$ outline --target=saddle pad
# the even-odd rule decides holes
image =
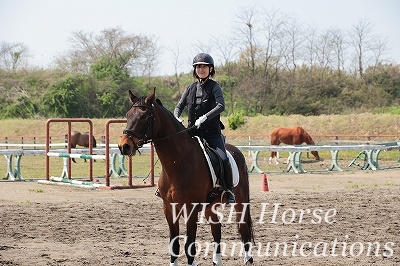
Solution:
[[[197,136],[195,136],[199,144],[202,149],[204,155],[206,159],[210,170],[213,183],[214,188],[215,187],[219,187],[220,185],[215,182],[217,182],[217,178],[215,172],[215,171],[212,165],[209,157],[200,138]],[[233,157],[229,151],[227,151],[227,156],[231,165],[233,182],[233,186],[235,187],[238,185],[239,181],[239,173],[238,168],[236,162]]]

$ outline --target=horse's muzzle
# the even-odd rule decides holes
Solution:
[[[133,147],[135,146],[133,142],[128,136],[124,135],[121,139],[118,145],[118,147],[122,155],[125,155],[132,156],[136,154],[136,149]]]
[[[131,150],[132,152],[131,146],[130,148],[129,144],[125,144],[121,146],[118,146],[119,149],[122,155],[130,155],[132,154]]]

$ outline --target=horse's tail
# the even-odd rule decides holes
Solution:
[[[243,200],[244,202],[249,203],[248,207],[246,209],[246,214],[247,220],[245,221],[247,225],[249,232],[248,231],[249,234],[248,239],[242,239],[243,241],[247,241],[252,243],[255,244],[254,235],[253,221],[252,220],[250,206],[250,193],[248,193]],[[245,186],[249,188],[249,176],[247,166],[245,162],[244,164],[245,166],[240,174],[240,176],[243,176],[243,179],[240,180],[240,182],[243,182],[247,184]],[[238,224],[238,231],[240,227],[240,224]]]
[[[227,147],[233,156],[238,166],[239,170],[239,184],[241,188],[243,196],[243,203],[249,203],[246,209],[246,215],[247,219],[245,222],[248,228],[248,234],[247,239],[243,239],[243,235],[241,239],[245,242],[252,242],[254,245],[254,233],[253,222],[251,217],[250,204],[250,187],[248,170],[245,158],[242,152],[236,147],[227,143]],[[240,230],[240,223],[238,223],[238,230]]]
[[[244,199],[244,202],[249,203],[248,208],[246,208],[247,215],[247,219],[246,223],[249,229],[249,241],[250,241],[254,244],[255,244],[254,237],[254,232],[253,223],[251,215],[250,206],[250,193],[248,193]],[[242,153],[240,153],[240,154],[243,159],[243,164],[244,166],[240,174],[240,176],[243,176],[243,180],[240,180],[240,182],[245,182],[249,192],[250,190],[250,186],[248,170],[246,162],[244,157]]]
[[[249,239],[251,243],[255,244],[254,235],[253,221],[252,221],[250,209],[250,204],[249,207],[245,210],[249,213],[247,215],[247,219],[246,223],[249,229],[249,235],[250,233]]]

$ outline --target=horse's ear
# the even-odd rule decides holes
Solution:
[[[131,90],[129,90],[129,93],[130,101],[133,103],[137,101],[138,97],[133,94]]]
[[[153,104],[155,100],[155,94],[156,86],[153,91],[154,92],[152,92],[146,97],[145,102],[145,103],[151,105],[149,104]]]

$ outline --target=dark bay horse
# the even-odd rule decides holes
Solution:
[[[82,133],[78,131],[73,131],[71,134],[71,142],[70,144],[71,148],[76,148],[77,145],[80,146],[88,148],[89,146],[89,132]],[[92,137],[92,147],[96,147],[97,146],[95,137],[93,135]],[[74,158],[73,157],[72,160],[75,164],[76,162]]]
[[[270,134],[270,141],[271,145],[278,145],[282,143],[290,145],[299,145],[305,143],[311,145],[316,144],[309,134],[301,127],[297,126],[292,128],[275,128]],[[269,159],[269,163],[271,163],[273,158],[275,158],[275,163],[278,164],[277,153],[276,151],[272,151]],[[321,160],[317,151],[311,151],[311,152],[317,160]]]
[[[159,192],[163,202],[164,214],[169,227],[170,239],[169,249],[171,254],[170,261],[171,265],[178,265],[179,249],[179,219],[184,218],[186,225],[186,236],[181,237],[185,240],[185,249],[188,265],[197,265],[194,261],[196,250],[196,242],[195,244],[199,213],[205,217],[210,224],[214,243],[213,265],[222,265],[221,252],[221,218],[215,210],[219,207],[225,207],[225,195],[220,191],[214,189],[207,161],[197,140],[190,135],[189,130],[182,125],[161,103],[155,96],[155,89],[150,94],[139,98],[129,91],[131,106],[126,115],[127,119],[127,125],[120,140],[118,145],[123,155],[133,156],[142,145],[149,142],[153,143],[159,159],[162,165],[162,169],[158,184]],[[236,221],[244,249],[244,265],[252,265],[253,261],[251,254],[252,243],[254,243],[252,222],[250,214],[249,180],[247,168],[244,156],[237,147],[227,144],[226,148],[232,155],[238,167],[240,177],[239,182],[235,189],[236,203],[226,207],[236,213]],[[209,196],[213,192],[219,193],[210,204],[206,203]],[[185,217],[185,212],[189,215]]]

